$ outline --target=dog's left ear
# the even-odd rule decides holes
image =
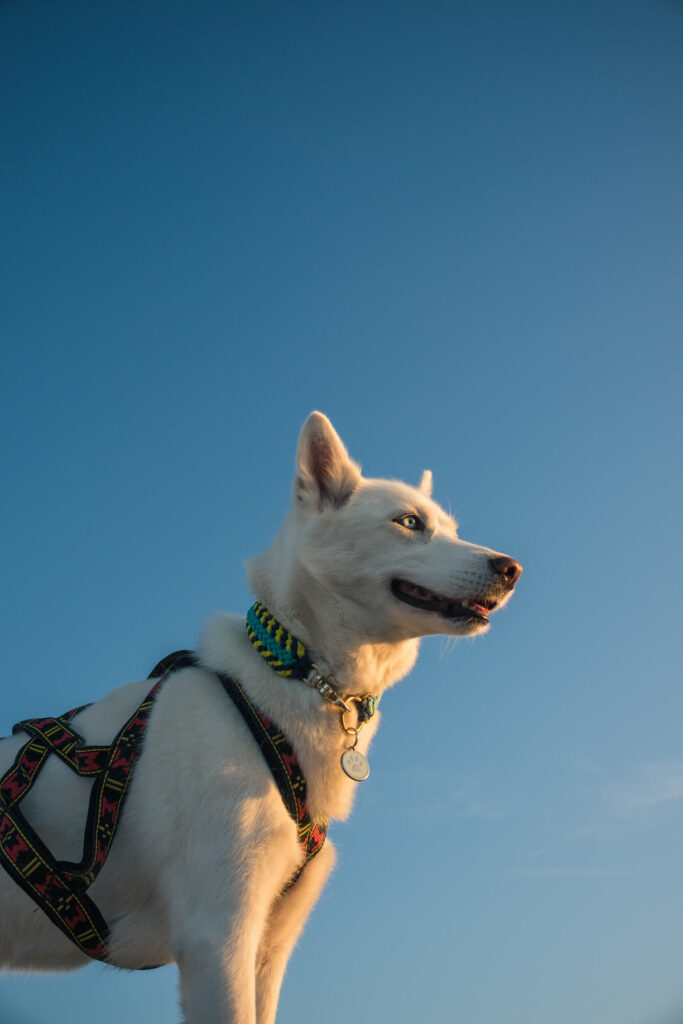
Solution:
[[[303,427],[299,439],[296,458],[296,473],[293,491],[293,501],[320,509],[327,503],[338,507],[346,501],[358,485],[361,476],[360,467],[351,460],[345,447],[328,418],[319,412],[315,411],[310,414]]]
[[[432,471],[427,469],[425,469],[422,475],[418,488],[426,497],[431,497],[432,493],[433,482]]]

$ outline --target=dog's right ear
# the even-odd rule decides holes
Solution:
[[[351,460],[345,447],[328,418],[319,412],[315,411],[310,414],[303,427],[299,439],[296,458],[296,473],[293,490],[293,502],[320,510],[326,503],[339,507],[348,499],[358,485],[361,476],[360,467]]]
[[[426,468],[423,472],[418,488],[426,497],[432,497],[433,481],[432,471]]]

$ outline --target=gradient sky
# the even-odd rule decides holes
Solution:
[[[526,566],[518,592],[486,637],[456,645],[427,640],[414,673],[386,697],[371,772],[348,824],[332,826],[340,863],[289,965],[277,1024],[299,1022],[302,1004],[331,1024],[353,1021],[451,1024],[679,1024],[683,1019],[683,757],[680,680],[683,217],[683,3],[660,1],[418,3],[38,2],[0,3],[2,290],[3,672],[2,734],[19,718],[57,713],[147,673],[166,652],[191,644],[214,609],[245,610],[250,602],[241,561],[266,546],[287,506],[297,432],[311,408],[325,410],[366,472],[416,481],[425,465],[435,472],[435,496],[458,515],[464,538],[511,553]],[[175,968],[131,975],[93,965],[71,976],[0,978],[0,1024],[60,1024],[95,1013],[99,1024],[177,1022]]]

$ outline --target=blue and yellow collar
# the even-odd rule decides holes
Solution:
[[[313,661],[303,643],[286,630],[259,600],[247,611],[246,622],[247,635],[257,651],[277,674],[285,677],[298,679],[321,693],[324,699],[343,712],[351,711],[349,704],[323,676],[321,671]],[[366,722],[374,715],[380,696],[368,694],[361,698],[354,698],[353,702],[358,705],[359,724]]]

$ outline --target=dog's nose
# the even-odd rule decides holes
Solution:
[[[494,558],[490,559],[490,565],[495,573],[503,577],[507,586],[514,587],[523,570],[521,564],[515,560],[507,556],[499,556]]]

